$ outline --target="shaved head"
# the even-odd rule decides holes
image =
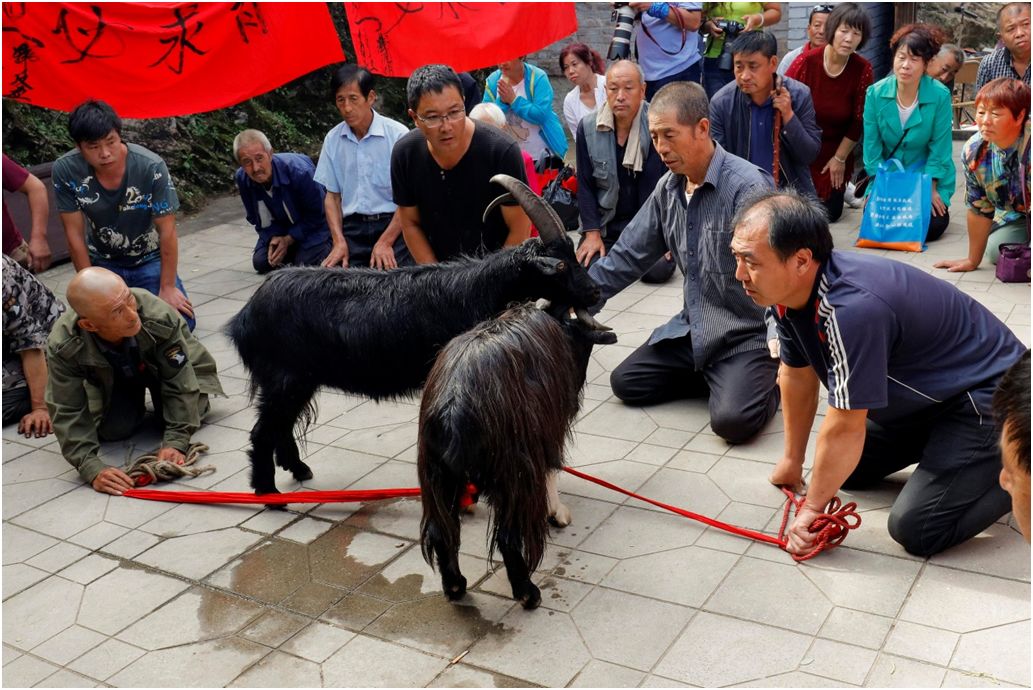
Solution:
[[[84,269],[76,274],[69,284],[66,295],[68,303],[81,318],[89,318],[97,312],[98,308],[102,303],[109,302],[128,289],[126,284],[120,276],[105,268],[92,266]]]
[[[74,276],[68,287],[66,295],[69,304],[79,317],[78,325],[84,330],[95,334],[108,342],[117,343],[138,333],[142,325],[137,312],[138,308],[136,299],[123,279],[113,272],[103,268],[90,266],[84,269]]]

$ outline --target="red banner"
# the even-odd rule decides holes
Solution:
[[[3,97],[67,112],[89,97],[105,100],[123,117],[144,118],[192,114],[226,107],[271,90],[320,67],[345,60],[339,39],[325,3],[250,2],[242,3],[3,3]]]
[[[459,71],[483,68],[536,51],[575,32],[578,27],[573,2],[488,3],[454,2],[424,3],[346,2],[346,9],[358,63],[375,73],[388,76],[407,77],[419,66],[434,63],[447,64]]]

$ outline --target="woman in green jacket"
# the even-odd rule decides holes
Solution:
[[[911,24],[900,29],[891,37],[890,46],[893,56],[893,73],[868,88],[864,110],[864,164],[868,175],[875,175],[880,164],[890,158],[897,158],[905,168],[918,164],[933,180],[931,218],[926,241],[936,240],[943,234],[949,222],[949,205],[955,186],[955,167],[952,157],[952,123],[951,94],[943,84],[925,75],[927,63],[938,54],[945,37],[939,29],[926,24]]]

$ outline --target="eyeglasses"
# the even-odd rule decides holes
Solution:
[[[456,122],[465,117],[466,115],[465,109],[459,108],[450,111],[443,115],[434,115],[426,117],[416,114],[416,118],[427,127],[433,129],[441,127],[446,120],[450,122]]]
[[[827,4],[820,4],[812,7],[811,14],[820,13],[828,14],[832,12],[833,8],[833,5]]]

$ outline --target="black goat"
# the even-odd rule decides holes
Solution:
[[[446,595],[455,601],[466,593],[466,581],[459,570],[458,553],[460,541],[459,501],[471,481],[493,509],[489,525],[489,555],[497,548],[502,554],[514,597],[527,609],[537,608],[542,596],[529,577],[541,562],[548,530],[547,482],[563,467],[564,444],[580,406],[588,362],[594,343],[617,342],[614,333],[589,330],[577,322],[560,321],[530,305],[515,307],[453,339],[441,352],[427,379],[420,408],[418,462],[422,504],[421,541],[424,557],[432,566],[436,557]]]
[[[463,259],[442,264],[399,268],[386,272],[364,269],[287,268],[272,273],[225,329],[251,376],[251,391],[258,401],[258,418],[251,432],[252,486],[257,494],[276,493],[273,459],[300,481],[312,478],[312,471],[300,458],[292,430],[300,420],[301,434],[315,416],[313,397],[319,388],[327,386],[381,400],[415,393],[422,385],[438,352],[453,337],[514,304],[545,297],[560,306],[553,309],[573,308],[579,319],[592,328],[606,329],[587,314],[587,308],[599,300],[599,290],[575,257],[574,248],[554,210],[522,183],[504,174],[491,178],[509,192],[490,204],[485,215],[502,200],[514,198],[538,228],[541,238],[479,259]]]

